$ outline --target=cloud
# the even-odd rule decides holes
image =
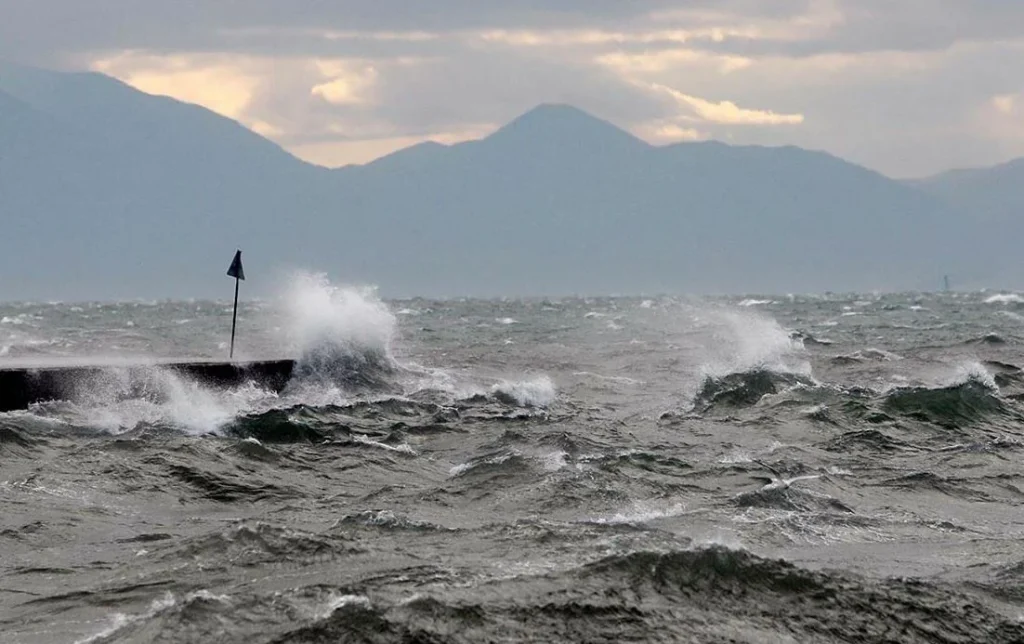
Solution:
[[[497,124],[469,125],[462,130],[449,132],[438,132],[415,136],[401,136],[352,140],[331,140],[307,143],[293,146],[292,152],[301,158],[315,164],[330,167],[336,167],[349,164],[364,164],[407,147],[429,141],[449,145],[481,138],[497,129]]]
[[[1024,154],[1018,123],[1024,86],[1018,69],[1024,53],[1024,3],[1019,0],[641,0],[437,0],[433,2],[395,0],[289,3],[267,0],[161,3],[154,0],[0,0],[0,57],[64,68],[102,70],[146,91],[197,102],[237,120],[307,158],[333,164],[365,159],[404,143],[434,139],[453,141],[506,121],[540,102],[570,102],[656,143],[703,138],[764,145],[793,144],[825,150],[898,176],[923,174],[953,166],[989,163]]]
[[[672,97],[681,105],[689,107],[702,119],[715,123],[742,125],[797,125],[803,123],[805,117],[801,114],[781,114],[771,111],[742,108],[730,101],[713,102],[697,97],[688,95],[672,88],[654,83],[650,86],[655,91],[664,93]]]
[[[596,58],[596,62],[609,68],[624,76],[643,74],[654,74],[685,66],[703,65],[715,67],[723,73],[727,73],[748,67],[754,63],[752,58],[730,55],[724,55],[693,49],[680,48],[678,49],[667,49],[639,54],[632,54],[619,51],[603,54]]]
[[[1010,94],[1003,94],[1001,95],[993,96],[991,100],[992,105],[996,110],[998,112],[1005,115],[1010,115],[1014,113],[1016,107],[1017,97]]]
[[[200,104],[214,111],[236,119],[242,116],[251,101],[259,80],[249,71],[220,56],[186,56],[182,55],[162,56],[131,52],[124,52],[115,56],[94,60],[89,67],[93,70],[116,77],[146,93],[171,96],[183,101]]]
[[[652,45],[683,44],[694,41],[722,42],[728,38],[753,38],[758,36],[758,29],[751,27],[708,27],[696,29],[640,29],[629,31],[597,29],[517,30],[491,30],[480,32],[479,37],[484,41],[509,45],[535,47],[544,46],[574,47],[579,46],[636,45]]]
[[[1002,94],[994,96],[977,107],[972,120],[977,131],[992,145],[1003,151],[1006,156],[1016,156],[1024,143],[1024,91],[1012,94]]]
[[[332,2],[283,3],[276,0],[166,3],[155,0],[0,0],[0,57],[29,60],[89,50],[150,49],[160,51],[245,51],[249,53],[281,53],[281,46],[318,46],[316,32],[340,41],[425,43],[456,33],[475,32],[526,43],[553,41],[618,43],[691,42],[696,39],[762,49],[761,53],[813,54],[828,51],[875,51],[885,49],[942,49],[956,42],[1019,38],[1024,31],[1024,4],[1016,0],[899,0],[615,0],[435,0],[427,3],[414,0],[336,0]],[[260,52],[261,44],[275,49]]]
[[[344,60],[334,60],[330,61],[316,61],[316,65],[322,74],[329,79],[324,82],[314,85],[310,90],[311,95],[321,98],[329,103],[336,105],[357,105],[367,103],[371,100],[369,93],[377,81],[379,75],[377,69],[371,64],[362,64]]]
[[[633,133],[642,138],[655,144],[667,144],[688,141],[696,141],[706,138],[705,134],[694,128],[684,127],[676,123],[659,120],[641,124],[632,128]]]

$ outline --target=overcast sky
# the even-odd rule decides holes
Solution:
[[[452,142],[481,136],[540,102],[568,102],[617,124],[653,143],[712,138],[734,143],[789,144],[824,150],[897,177],[920,176],[951,168],[993,164],[1024,155],[1024,0],[88,0],[0,0],[0,58],[47,67],[103,71],[143,90],[195,102],[236,119],[306,159],[329,166],[361,162],[425,139]]]

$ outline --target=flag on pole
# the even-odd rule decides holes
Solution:
[[[240,280],[245,280],[244,271],[241,260],[241,251],[236,249],[236,253],[228,270],[227,275],[236,279],[232,320],[231,340],[229,354],[229,359],[233,359],[233,352],[235,341],[238,302],[239,286]]]
[[[241,251],[237,250],[235,255],[227,272],[227,275],[241,280],[245,280],[245,275],[241,260]]]

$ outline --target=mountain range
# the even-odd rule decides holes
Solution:
[[[64,299],[224,296],[230,287],[223,274],[236,247],[243,249],[250,293],[263,293],[282,270],[300,268],[326,272],[337,282],[378,284],[385,296],[475,296],[640,293],[763,293],[938,289],[945,273],[961,288],[1024,286],[1024,262],[1014,255],[1024,227],[1018,214],[1024,204],[1024,159],[988,169],[958,171],[903,183],[822,152],[790,147],[733,146],[711,141],[652,146],[615,126],[568,105],[541,105],[482,139],[448,146],[426,142],[360,166],[329,169],[305,163],[234,121],[197,106],[141,92],[102,74],[57,72],[0,63],[0,299]]]

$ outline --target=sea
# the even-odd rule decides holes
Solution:
[[[159,364],[165,358],[225,359],[230,348],[231,301],[0,303],[0,367],[92,363],[107,365],[74,399],[46,401],[0,416],[0,642],[7,644],[150,642],[242,643],[409,642],[1024,643],[1024,296],[998,291],[936,293],[381,300],[373,289],[333,284],[321,275],[300,275],[273,297],[241,302],[234,359],[295,358],[296,376],[281,392],[252,383],[221,390],[190,380]]]

